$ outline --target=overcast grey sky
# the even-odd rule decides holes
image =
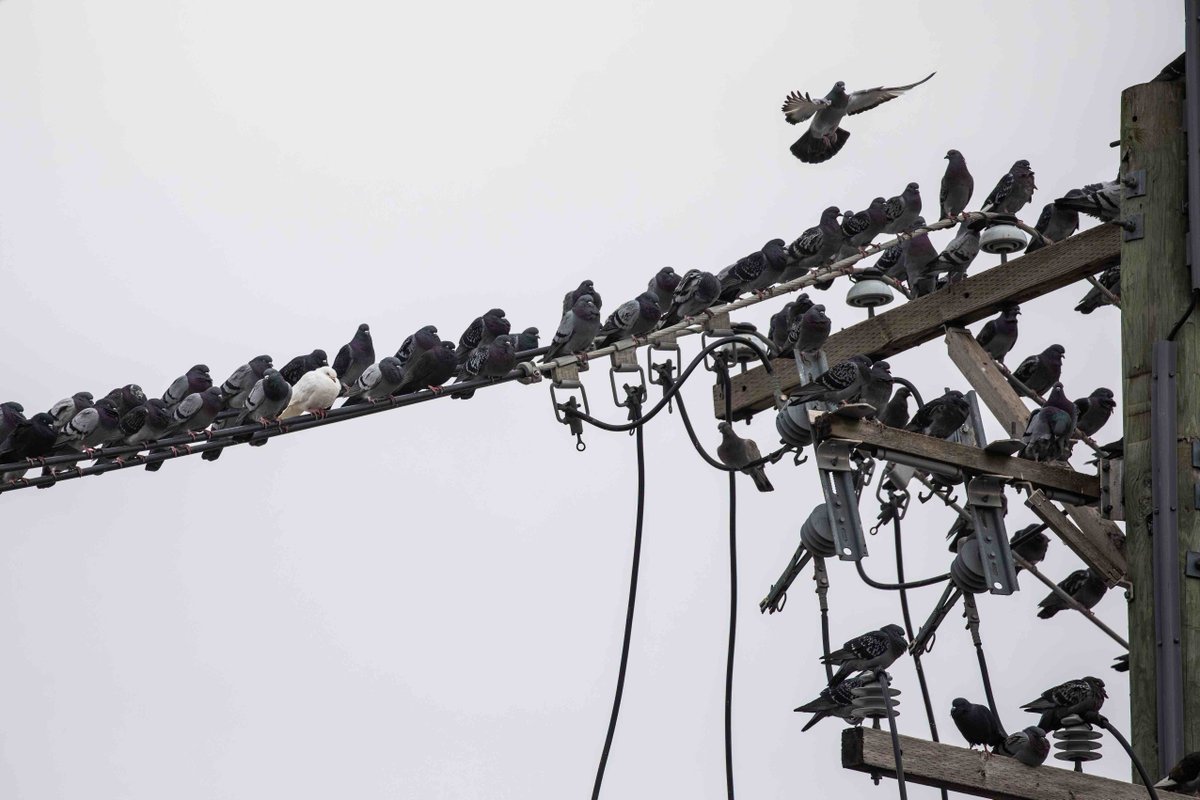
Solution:
[[[199,360],[219,379],[260,351],[281,362],[319,346],[332,353],[366,320],[382,355],[424,323],[455,339],[472,316],[499,304],[516,326],[554,330],[562,292],[591,277],[610,308],[636,294],[659,267],[718,269],[776,236],[792,240],[830,203],[856,209],[917,179],[932,207],[948,148],[963,150],[977,179],[976,205],[1015,158],[1031,160],[1040,186],[1025,219],[1068,188],[1114,175],[1120,90],[1151,77],[1183,49],[1180,2],[1108,2],[703,4],[678,2],[400,4],[162,0],[122,3],[4,1],[0,10],[0,257],[4,278],[5,396],[35,411],[69,393],[137,382],[154,394]],[[472,402],[441,401],[228,452],[218,464],[174,461],[153,477],[136,470],[0,497],[0,796],[27,798],[559,798],[587,796],[608,717],[624,618],[634,505],[633,440],[588,430],[585,455],[551,416],[545,384],[481,391]],[[624,707],[604,790],[608,798],[724,797],[721,726],[728,594],[725,477],[699,462],[675,416],[647,427],[648,498],[642,579]],[[820,496],[813,463],[772,468],[773,495],[739,494],[741,600],[734,725],[738,791],[742,798],[895,796],[838,766],[840,722],[825,722],[802,736],[796,707],[823,685],[816,604],[806,572],[782,615],[760,616],[756,605],[795,549],[800,524]],[[1107,669],[1118,648],[1072,613],[1036,620],[1041,585],[1024,579],[1020,594],[979,599],[989,663],[1008,728],[1034,723],[1016,708],[1055,682],[1092,673],[1109,682],[1109,716],[1128,731],[1127,678]],[[1069,310],[1087,287],[1077,285],[1025,305],[1019,357],[1058,341],[1068,348],[1063,380],[1073,397],[1119,383],[1118,313],[1109,307],[1085,318]],[[853,137],[833,162],[802,166],[786,149],[797,134],[777,112],[786,92],[911,82],[936,69],[938,76],[906,97],[846,123]],[[969,638],[955,613],[926,663],[944,738],[960,742],[947,713],[953,696],[984,700]],[[896,598],[863,588],[849,565],[831,563],[834,640],[900,619]],[[911,577],[945,571],[948,512],[916,507],[904,526]],[[929,396],[964,385],[936,342],[891,361]],[[904,732],[928,735],[910,659],[896,664]],[[710,447],[718,441],[701,378],[687,392]],[[872,538],[869,573],[893,576],[890,541]],[[1127,760],[1108,738],[1096,772],[1127,778]],[[1081,564],[1056,542],[1044,570],[1058,579]],[[860,320],[837,287],[826,300],[837,327]],[[613,419],[602,367],[587,379],[596,410]],[[1097,613],[1123,631],[1124,599],[1111,592]],[[748,429],[766,450],[777,439],[767,414]],[[914,592],[914,616],[923,619],[939,590]],[[1030,520],[1013,494],[1010,528]],[[745,315],[761,325],[783,300]]]

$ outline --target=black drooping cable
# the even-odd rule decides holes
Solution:
[[[1173,327],[1166,338],[1168,342],[1174,340],[1179,331],[1188,319],[1195,308],[1200,297],[1200,288],[1193,288],[1191,295],[1191,299],[1188,307],[1182,316]]]
[[[729,538],[730,560],[730,607],[725,697],[724,729],[727,793],[728,800],[734,800],[734,782],[732,740],[732,702],[736,633],[738,576],[737,571],[736,526],[736,481],[737,473],[732,471],[728,473],[729,489]],[[722,361],[720,373],[722,379],[725,399],[725,421],[732,425],[732,389],[728,368]],[[681,404],[681,417],[684,410]]]
[[[890,584],[875,581],[866,574],[860,560],[855,562],[860,578],[869,586],[873,588],[892,591],[901,591],[907,589],[921,588],[941,583],[950,579],[950,573],[910,582]]]
[[[619,714],[626,675],[634,615],[640,563],[640,557],[643,535],[643,524],[645,493],[645,468],[643,430],[641,426],[634,428],[637,458],[637,493],[634,542],[629,593],[617,682],[610,719],[595,779],[592,795],[592,800],[598,800]],[[635,421],[641,417],[641,403],[637,396],[631,396],[629,401],[631,413]]]
[[[1086,721],[1094,721],[1110,733],[1118,741],[1128,754],[1151,799],[1152,800],[1160,800],[1157,791],[1144,767],[1136,755],[1130,744],[1120,731],[1104,716],[1097,713],[1086,714]]]
[[[968,620],[968,624],[976,651],[986,698],[990,709],[996,721],[1000,724],[1001,730],[1005,730],[995,699],[979,630],[979,619],[977,606],[973,594],[964,591],[963,600],[965,609],[964,614]]]

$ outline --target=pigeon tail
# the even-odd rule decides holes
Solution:
[[[752,478],[756,487],[759,492],[770,492],[775,490],[765,473],[765,470],[760,466],[753,469],[748,473]]]
[[[801,732],[807,731],[829,715],[829,711],[817,711],[809,721],[802,727]],[[802,711],[803,707],[799,709],[795,711]]]
[[[790,148],[792,154],[798,159],[806,163],[821,163],[830,159],[840,151],[851,134],[840,127],[834,132],[835,140],[830,144],[822,137],[813,136],[811,130],[807,130]]]
[[[1047,619],[1051,618],[1057,614],[1060,608],[1051,606],[1042,608],[1037,614],[1038,617],[1042,619]]]

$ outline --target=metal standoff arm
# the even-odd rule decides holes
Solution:
[[[994,594],[1008,595],[1017,590],[1016,572],[1004,523],[1004,479],[996,476],[983,475],[970,479],[967,488],[967,507],[970,512],[978,543],[984,575],[990,592]]]
[[[829,521],[839,560],[857,561],[868,554],[858,507],[858,495],[855,484],[855,472],[851,456],[856,443],[851,441],[839,439],[826,439],[817,446],[816,453],[819,477],[825,498]]]

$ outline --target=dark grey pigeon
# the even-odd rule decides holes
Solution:
[[[152,398],[120,417],[119,426],[123,435],[120,443],[126,445],[139,445],[154,441],[163,436],[169,427],[171,419],[171,411],[164,400]]]
[[[335,358],[333,368],[342,384],[347,388],[354,385],[365,370],[375,362],[375,352],[368,324],[364,323],[359,325],[351,341],[342,347]]]
[[[1098,712],[1107,697],[1104,682],[1100,679],[1090,676],[1066,682],[1047,690],[1037,699],[1022,706],[1022,709],[1042,715],[1038,726],[1044,731],[1050,732],[1062,728],[1062,720],[1070,716],[1081,716]]]
[[[368,402],[379,402],[391,396],[404,381],[404,369],[401,365],[399,359],[393,356],[382,358],[377,364],[370,365],[348,391],[348,398],[343,405],[348,406]]]
[[[660,322],[660,327],[667,327],[705,311],[717,301],[720,290],[720,283],[712,273],[694,269],[688,271],[678,284],[671,303]]]
[[[327,354],[324,350],[318,349],[308,354],[295,357],[278,371],[289,384],[293,387],[304,374],[324,366],[328,366]]]
[[[1010,545],[1014,554],[1018,555],[1032,566],[1037,566],[1046,556],[1051,539],[1044,533],[1038,530],[1041,526],[1035,523],[1018,530],[1010,539]],[[1016,569],[1021,570],[1020,565]]]
[[[133,408],[146,402],[146,397],[141,387],[136,384],[129,384],[113,389],[106,395],[106,399],[112,400],[117,406],[118,411],[122,416]]]
[[[22,405],[14,401],[0,403],[0,442],[3,442],[19,423],[27,421],[23,413],[24,409]]]
[[[669,266],[661,269],[648,283],[647,290],[655,293],[661,308],[667,308],[671,303],[676,288],[682,278]]]
[[[167,389],[161,398],[166,405],[168,411],[173,410],[186,396],[207,390],[213,383],[207,365],[197,364],[190,368],[186,373],[175,380]]]
[[[845,116],[858,114],[874,108],[929,80],[936,73],[932,73],[924,79],[908,85],[891,87],[879,87],[847,93],[844,82],[838,81],[825,97],[814,100],[807,94],[793,92],[788,95],[781,109],[787,122],[794,125],[811,119],[808,130],[790,147],[793,156],[806,163],[821,163],[833,157],[844,145],[850,134],[839,126]]]
[[[949,162],[941,183],[940,196],[941,219],[956,217],[964,211],[973,195],[974,181],[963,156],[958,150],[950,149],[945,157]]]
[[[53,452],[58,435],[54,427],[54,419],[49,413],[41,412],[26,420],[20,420],[0,445],[0,462],[5,464],[44,458]],[[20,469],[0,474],[0,482],[7,482],[23,477],[27,469]]]
[[[1120,218],[1122,185],[1119,179],[1102,183],[1085,185],[1074,197],[1070,192],[1064,197],[1054,201],[1055,208],[1070,212],[1083,213],[1105,222],[1114,222]]]
[[[875,678],[874,673],[866,672],[847,679],[831,687],[823,688],[817,698],[795,709],[793,711],[814,714],[800,731],[806,731],[828,716],[834,716],[859,725],[863,718],[853,716],[853,690],[874,682]]]
[[[437,392],[444,383],[454,376],[458,369],[454,343],[443,341],[438,346],[434,346],[416,353],[405,366],[403,380],[394,393],[398,396],[427,389]]]
[[[989,707],[973,703],[960,697],[953,700],[950,714],[956,726],[971,748],[981,744],[984,748],[999,748],[1003,743],[1006,736],[998,721]]]
[[[237,368],[222,385],[220,389],[227,408],[240,409],[244,407],[246,399],[256,383],[265,374],[266,370],[273,367],[271,356],[267,355],[260,355],[253,358],[247,363]]]
[[[224,398],[221,388],[215,386],[200,392],[189,395],[172,410],[168,428],[162,436],[175,435],[181,433],[195,433],[205,430],[214,422],[224,405]],[[154,461],[146,465],[146,471],[156,472],[162,467],[163,461]],[[151,451],[151,453],[162,452],[161,448]]]
[[[905,426],[905,430],[919,433],[938,439],[946,439],[961,427],[966,421],[970,413],[970,404],[961,391],[952,390],[928,402],[915,413],[911,421]]]
[[[531,326],[516,334],[512,334],[514,338],[516,348],[518,353],[526,352],[538,349],[539,345],[540,332],[538,328]],[[521,360],[529,360],[533,357],[529,357]]]
[[[872,363],[871,359],[861,354],[856,354],[832,366],[815,380],[796,389],[791,396],[791,404],[820,401],[834,403],[850,399],[858,395],[867,378],[867,373]]]
[[[787,345],[788,330],[790,325],[790,312],[794,305],[794,301],[785,304],[776,314],[772,315],[770,319],[767,338],[771,341],[776,354],[783,353]]]
[[[1104,579],[1090,568],[1085,568],[1073,572],[1057,584],[1060,588],[1087,609],[1093,608],[1106,594],[1108,587]],[[1051,592],[1039,604],[1038,618],[1050,619],[1060,611],[1071,607],[1058,594]]]
[[[395,358],[399,361],[402,367],[406,366],[409,360],[416,354],[424,350],[439,346],[441,342],[436,325],[427,325],[405,338],[400,347],[395,354]]]
[[[119,426],[120,417],[115,401],[102,397],[95,405],[78,413],[64,426],[56,441],[56,449],[65,451],[70,450],[85,452],[119,440],[122,436]]]
[[[501,309],[492,309],[480,317],[476,318],[461,336],[456,351],[457,362],[461,367],[470,356],[473,351],[481,345],[489,345],[497,336],[508,334],[512,327]]]
[[[1016,214],[1029,202],[1036,188],[1033,172],[1028,161],[1022,159],[1015,162],[1010,170],[1003,176],[984,202],[982,209],[985,212]]]
[[[782,279],[784,272],[791,263],[791,258],[788,253],[784,240],[780,239],[772,239],[765,243],[760,251],[766,261],[766,268],[760,273],[758,277],[744,286],[745,292],[759,293],[777,283]]]
[[[1075,308],[1076,311],[1088,315],[1101,306],[1112,305],[1108,297],[1098,288],[1093,286]],[[1119,264],[1105,270],[1097,280],[1106,289],[1119,300],[1121,292],[1121,272]]]
[[[1018,317],[1021,313],[1019,306],[1014,305],[1004,309],[998,317],[985,323],[976,337],[976,340],[990,356],[1001,363],[1016,343],[1018,336]]]
[[[801,353],[813,353],[819,350],[825,343],[830,335],[832,323],[825,313],[825,305],[817,304],[812,306],[796,319],[789,330],[787,343],[791,351]]]
[[[933,292],[936,286],[936,272],[932,269],[939,259],[939,252],[930,240],[928,233],[921,233],[901,242],[902,257],[907,283],[915,298]],[[923,218],[918,218],[918,227],[923,226],[925,222]]]
[[[656,294],[648,291],[618,307],[608,318],[600,329],[597,346],[603,347],[624,339],[643,336],[653,330],[661,316],[661,312]]]
[[[72,396],[61,400],[55,403],[48,412],[55,420],[54,429],[61,431],[66,424],[79,412],[93,405],[93,395],[89,392],[84,391],[76,393]]]
[[[904,251],[901,244],[896,244],[884,250],[873,266],[873,268],[881,272],[888,277],[898,280],[903,280],[906,276],[906,269],[903,256]]]
[[[909,230],[920,213],[922,208],[922,202],[919,189],[919,185],[915,182],[909,182],[902,194],[891,198],[886,201],[884,209],[887,220],[884,227],[883,232],[887,234],[898,234]]]
[[[848,641],[840,648],[821,658],[822,663],[835,665],[839,667],[828,685],[835,686],[853,673],[863,670],[884,670],[891,666],[907,649],[904,631],[899,625],[889,624],[878,630],[869,632]]]
[[[818,225],[805,230],[798,238],[787,247],[789,262],[781,277],[781,282],[787,282],[803,276],[811,270],[824,266],[837,256],[845,239],[845,235],[839,218],[843,214],[837,206],[830,206],[823,211]]]
[[[1054,343],[1039,354],[1028,357],[1019,364],[1012,374],[1013,378],[1032,392],[1041,395],[1050,389],[1061,378],[1062,362],[1065,356],[1065,347]],[[1010,380],[1016,390],[1021,393],[1022,389]]]
[[[1113,391],[1103,387],[1095,389],[1087,398],[1079,398],[1074,401],[1077,411],[1077,419],[1076,426],[1080,431],[1089,436],[1094,436],[1108,421],[1116,407],[1115,397]]]
[[[257,422],[263,425],[278,421],[280,415],[289,406],[292,396],[292,385],[283,376],[281,371],[268,369],[250,392],[243,407],[236,416],[222,420],[214,425],[214,430],[237,427]],[[216,448],[203,451],[202,460],[215,461],[220,457],[223,448]],[[243,441],[249,437],[238,437]],[[252,444],[263,444],[266,440]]]
[[[911,395],[911,390],[906,386],[901,385],[897,388],[885,407],[883,412],[879,417],[879,421],[890,427],[897,428],[904,428],[909,420],[908,401]]]
[[[564,296],[562,313],[565,314],[572,309],[579,299],[586,295],[590,296],[598,311],[602,306],[602,302],[598,293],[595,289],[592,280],[583,280],[575,290],[569,292]]]
[[[769,492],[775,490],[765,473],[765,464],[759,464],[748,469],[747,465],[759,460],[763,457],[755,441],[737,436],[729,422],[723,421],[718,424],[718,428],[722,435],[722,441],[717,450],[718,457],[726,466],[738,469],[751,477],[759,492]]]
[[[885,361],[875,361],[868,370],[867,378],[860,393],[859,402],[868,404],[875,408],[875,417],[885,411],[892,392],[894,381],[890,371],[890,364]]]
[[[495,379],[507,375],[516,365],[514,338],[508,335],[501,335],[488,345],[482,345],[473,352],[467,363],[460,368],[459,383],[480,378]],[[591,307],[598,320],[599,314],[591,303],[590,297],[585,294],[576,304],[569,314],[586,305]],[[452,398],[468,399],[474,396],[474,389],[465,389],[453,393]],[[594,338],[595,328],[593,328],[592,335],[588,337],[588,343]]]
[[[1185,756],[1169,771],[1167,776],[1154,785],[1158,788],[1170,789],[1178,793],[1189,792],[1193,793],[1200,789],[1200,751],[1196,751]]]
[[[1078,212],[1060,207],[1055,203],[1050,203],[1044,207],[1034,228],[1043,238],[1033,237],[1025,250],[1026,254],[1039,250],[1046,246],[1047,242],[1058,243],[1073,235],[1079,228],[1079,217]],[[1073,198],[1082,196],[1083,192],[1077,189],[1072,189],[1067,194],[1067,198]]]
[[[584,295],[565,313],[542,362],[550,361],[564,354],[584,353],[589,349],[601,327],[601,319],[599,310],[588,295]]]
[[[969,223],[965,222],[961,224],[955,236],[933,262],[924,269],[924,273],[946,273],[951,284],[956,283],[964,278],[969,267],[980,251],[980,232],[987,222],[977,220]]]
[[[1050,752],[1051,745],[1042,728],[1035,726],[1029,726],[1019,732],[1009,735],[1001,746],[999,752],[1013,758],[1030,767],[1037,767],[1043,764]]]
[[[886,199],[876,196],[866,210],[852,214],[848,212],[843,216],[842,229],[845,238],[839,254],[842,259],[862,252],[883,230],[887,222]]]
[[[759,250],[740,259],[733,264],[721,270],[717,275],[717,279],[720,284],[720,292],[717,298],[722,302],[731,302],[746,290],[748,285],[756,281],[767,271],[768,263],[765,255]]]

